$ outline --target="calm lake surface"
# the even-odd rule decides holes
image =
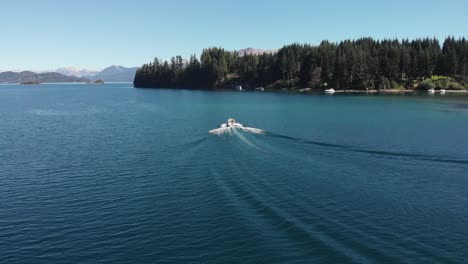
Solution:
[[[0,85],[0,263],[376,263],[467,263],[468,256],[468,100],[449,96],[316,96],[282,93],[249,93],[135,89],[129,84],[82,85],[75,84],[38,86]],[[266,130],[264,135],[241,132],[217,136],[207,133],[231,117],[247,126]]]

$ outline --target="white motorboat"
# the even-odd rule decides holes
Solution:
[[[236,122],[236,120],[232,118],[229,118],[226,123],[221,124],[220,128],[214,129],[209,131],[209,133],[217,135],[228,133],[230,134],[234,133],[238,130],[256,134],[263,134],[265,131],[261,129],[249,127],[245,127],[241,124]]]
[[[236,122],[236,120],[232,118],[229,118],[226,123],[221,124],[221,128],[236,127],[242,127],[242,124]]]
[[[332,88],[328,88],[330,89],[325,89],[325,93],[328,94],[334,94],[336,91]]]

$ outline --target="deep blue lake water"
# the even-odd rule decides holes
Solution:
[[[468,100],[448,96],[315,96],[284,93],[250,93],[135,89],[129,84],[82,85],[43,85],[36,86],[0,85],[0,263],[376,263],[467,263],[468,256]],[[262,135],[240,131],[232,134],[214,135],[207,133],[231,117],[247,126],[266,130]]]

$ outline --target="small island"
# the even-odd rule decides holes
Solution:
[[[24,81],[26,82],[22,82],[19,84],[24,85],[36,85],[41,83],[38,81]]]
[[[93,84],[104,84],[104,81],[100,79],[99,79],[95,81],[94,80]]]

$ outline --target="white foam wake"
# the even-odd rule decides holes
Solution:
[[[266,131],[261,129],[249,127],[244,127],[244,126],[240,124],[236,124],[235,126],[229,127],[223,127],[215,129],[209,131],[210,134],[218,135],[225,134],[232,134],[236,129],[255,134],[264,134],[265,132]]]
[[[241,129],[244,131],[256,134],[264,134],[265,132],[266,131],[261,129],[249,127],[242,127]]]

